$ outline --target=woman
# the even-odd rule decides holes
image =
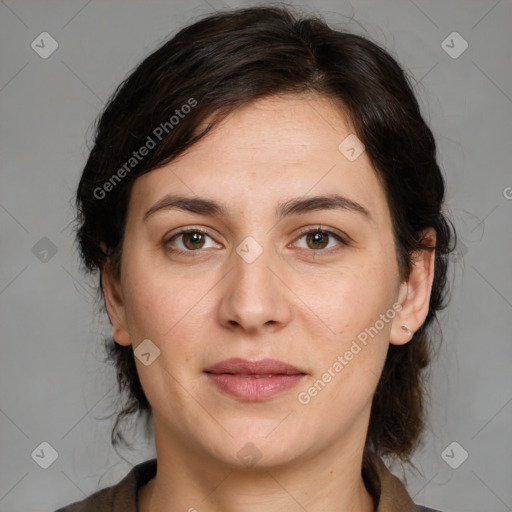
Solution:
[[[363,37],[331,29],[320,19],[300,17],[287,9],[259,7],[235,10],[207,17],[185,28],[143,61],[117,90],[98,122],[96,140],[78,186],[78,240],[85,268],[99,271],[101,290],[112,327],[110,355],[116,366],[119,386],[127,398],[111,433],[114,444],[121,438],[120,421],[135,411],[152,420],[157,458],[138,465],[119,483],[59,512],[123,510],[138,512],[320,510],[397,512],[432,510],[414,504],[402,483],[385,468],[381,455],[408,461],[419,442],[424,420],[424,369],[429,362],[432,339],[431,327],[445,295],[447,259],[455,232],[443,214],[444,182],[436,160],[436,145],[404,73],[387,52]]]

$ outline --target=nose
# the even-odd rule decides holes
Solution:
[[[226,276],[220,289],[221,296],[218,310],[219,322],[225,327],[238,328],[249,333],[256,333],[261,330],[270,328],[274,331],[280,329],[290,321],[291,315],[290,301],[293,294],[286,285],[286,274],[283,266],[279,264],[280,259],[271,248],[261,246],[262,252],[253,261],[251,257],[246,257],[243,248],[255,251],[258,247],[244,246],[239,247],[239,253],[233,253],[233,268]]]

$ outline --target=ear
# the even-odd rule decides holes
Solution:
[[[402,345],[410,341],[413,335],[421,326],[425,320],[428,313],[431,293],[434,275],[435,253],[436,234],[434,228],[428,228],[422,232],[423,239],[428,242],[431,249],[421,250],[414,254],[412,262],[412,268],[409,276],[407,280],[401,283],[398,296],[398,301],[402,307],[393,320],[390,338],[390,343],[397,345]]]
[[[121,286],[118,280],[112,275],[111,268],[111,260],[108,259],[103,268],[101,274],[101,283],[105,300],[106,309],[112,326],[112,337],[116,343],[126,346],[130,345],[130,339],[127,327],[125,307]]]

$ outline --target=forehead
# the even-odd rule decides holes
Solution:
[[[220,158],[225,155],[225,148],[237,149],[235,156],[246,159],[250,155],[255,159],[279,155],[280,163],[301,161],[309,156],[307,153],[321,146],[332,149],[333,145],[341,137],[354,132],[351,121],[339,105],[324,97],[314,94],[289,94],[262,98],[251,102],[240,107],[223,120],[209,136],[193,148],[198,149],[201,145],[206,146]]]
[[[386,217],[388,213],[384,192],[368,157],[364,151],[355,159],[348,159],[346,147],[354,144],[354,131],[349,119],[338,105],[328,99],[312,95],[292,95],[260,99],[240,107],[222,121],[206,136],[179,157],[163,167],[137,178],[132,193],[133,207],[141,213],[168,193],[213,198],[226,205],[236,215],[245,215],[251,210],[261,212],[264,206],[270,208],[288,199],[312,195],[339,193],[363,205],[377,217]]]

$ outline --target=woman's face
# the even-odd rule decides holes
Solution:
[[[390,343],[406,343],[411,338],[400,330],[406,310],[399,305],[408,298],[407,283],[400,284],[390,214],[384,192],[366,154],[349,135],[354,131],[333,104],[314,95],[265,98],[237,110],[206,137],[178,159],[137,179],[133,187],[127,218],[119,285],[106,275],[104,285],[115,341],[134,347],[139,378],[153,410],[157,452],[163,445],[186,451],[202,461],[215,460],[234,465],[276,465],[321,453],[357,452],[364,444],[372,399]],[[252,364],[269,358],[291,366],[274,363]],[[238,359],[238,364],[217,364],[229,359]]]

